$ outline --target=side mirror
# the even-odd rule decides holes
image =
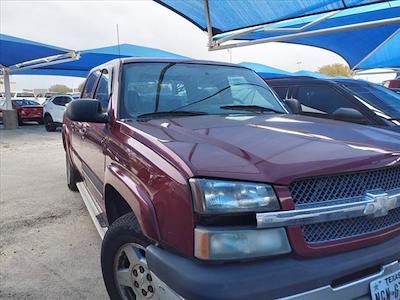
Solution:
[[[108,123],[108,114],[103,112],[100,101],[93,99],[78,99],[73,101],[72,101],[67,105],[65,113],[66,117],[73,121],[83,122],[104,123]]]
[[[296,100],[298,99],[290,98],[292,99],[287,99],[283,100],[284,102],[288,107],[291,113],[296,114],[300,114],[302,113],[302,109],[300,101]]]
[[[357,110],[352,108],[340,108],[338,109],[332,113],[333,118],[336,120],[344,121],[362,124],[368,124],[367,120],[363,114]]]

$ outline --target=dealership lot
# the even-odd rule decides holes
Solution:
[[[10,131],[0,128],[0,166],[1,170],[0,219],[0,299],[107,299],[106,292],[101,275],[100,260],[100,251],[101,241],[82,201],[79,194],[69,191],[65,183],[65,161],[60,132],[47,133],[43,126],[29,125]]]

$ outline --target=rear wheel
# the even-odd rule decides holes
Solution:
[[[112,300],[154,299],[157,299],[152,276],[147,265],[146,256],[146,248],[150,243],[148,239],[142,235],[139,225],[133,213],[128,213],[119,218],[111,225],[106,234],[103,241],[101,255],[101,261],[104,281],[109,295]]]
[[[56,129],[56,125],[55,125],[51,116],[52,115],[45,115],[44,120],[45,127],[48,132],[54,132]]]
[[[39,126],[40,125],[43,125],[44,124],[44,120],[42,119],[38,121]]]
[[[79,176],[77,172],[72,165],[67,155],[66,157],[66,168],[67,184],[68,188],[73,191],[78,191],[77,185],[76,185],[79,180]]]

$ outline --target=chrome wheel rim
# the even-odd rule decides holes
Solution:
[[[130,243],[122,246],[117,252],[114,263],[114,274],[115,282],[121,298],[125,300],[138,299],[154,299],[154,287],[152,277],[148,268],[145,256],[145,249],[140,245],[134,243]]]

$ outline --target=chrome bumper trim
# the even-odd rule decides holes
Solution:
[[[295,225],[303,225],[328,222],[333,221],[359,217],[365,216],[372,217],[379,217],[387,215],[389,211],[400,207],[400,189],[396,189],[388,192],[376,191],[366,193],[364,198],[355,198],[353,202],[335,205],[317,207],[274,212],[260,213],[256,215],[258,228],[266,228],[281,227]]]
[[[380,272],[374,274],[350,283],[334,288],[330,286],[326,286],[316,289],[299,294],[279,299],[286,300],[318,300],[322,299],[327,300],[335,300],[339,299],[343,300],[358,299],[370,299],[370,282],[397,271],[400,270],[400,263],[397,261],[393,262],[393,263],[383,266]]]

